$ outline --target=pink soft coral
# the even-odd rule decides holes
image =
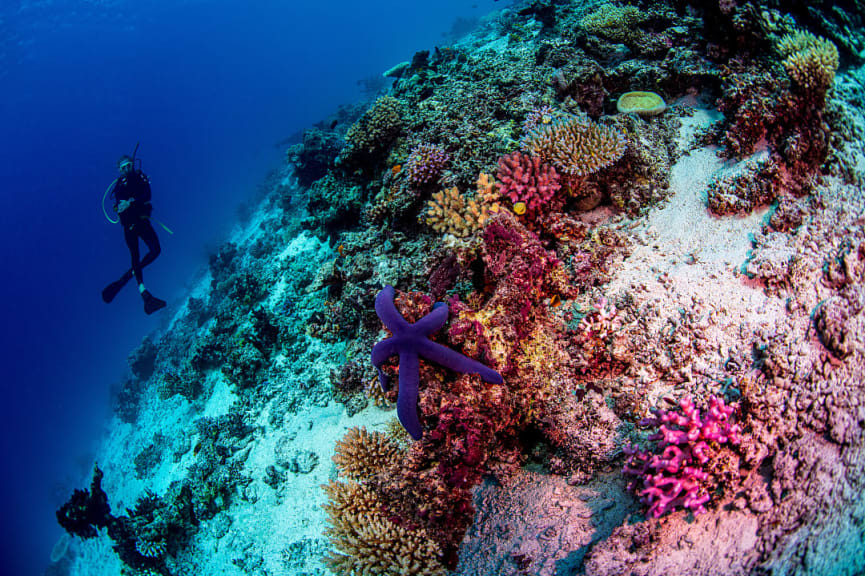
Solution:
[[[629,458],[623,472],[637,477],[628,486],[640,496],[640,501],[649,506],[649,514],[656,518],[671,510],[681,507],[692,510],[696,515],[706,511],[704,506],[710,499],[708,482],[710,478],[707,469],[713,454],[720,445],[739,445],[741,427],[729,419],[736,409],[735,405],[726,406],[722,398],[713,395],[709,400],[709,409],[703,416],[688,397],[682,398],[675,410],[654,410],[655,416],[642,420],[641,425],[659,426],[659,430],[650,436],[649,440],[659,440],[653,453],[629,446],[624,449]]]

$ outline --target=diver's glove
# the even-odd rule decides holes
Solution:
[[[116,205],[115,210],[118,214],[123,212],[129,208],[130,204],[134,201],[134,197],[130,199],[122,200]]]

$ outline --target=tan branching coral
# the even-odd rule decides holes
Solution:
[[[360,483],[353,481],[342,482],[333,481],[321,487],[330,500],[323,507],[330,517],[348,515],[354,517],[377,513],[381,506],[376,495],[372,489]]]
[[[386,517],[383,504],[374,490],[365,484],[351,480],[346,482],[333,481],[322,487],[329,500],[323,507],[328,515],[330,525],[325,534],[330,538],[331,550],[324,560],[336,574],[346,576],[401,575],[418,576],[444,576],[446,572],[441,561],[442,554],[438,546],[422,528],[408,528],[394,523]],[[347,445],[354,447],[363,446],[362,452],[373,452],[377,454],[369,463],[377,459],[395,457],[398,452],[384,434],[374,432],[370,435],[362,428],[353,428],[341,443],[343,449]],[[377,450],[368,450],[374,446]]]
[[[433,200],[429,201],[426,216],[426,223],[438,232],[452,235],[459,238],[464,238],[470,236],[482,228],[492,215],[499,211],[500,207],[497,203],[490,205],[476,199],[467,199],[454,187],[433,194]]]
[[[832,86],[839,63],[839,57],[837,49],[831,41],[816,36],[806,31],[800,31],[793,34],[788,34],[781,38],[777,45],[778,51],[784,59],[784,67],[795,84],[808,91],[824,92]]]
[[[547,125],[543,125],[526,137],[522,145],[528,153],[539,157],[544,161],[553,164],[559,172],[571,176],[579,177],[588,175],[614,163],[625,153],[626,142],[622,133],[614,129],[600,125],[587,118],[578,118],[574,117]]]
[[[447,573],[440,560],[441,554],[435,542],[421,529],[409,529],[394,523],[378,513],[356,513],[347,509],[337,509],[333,507],[328,512],[331,526],[326,533],[330,539],[333,550],[324,560],[337,575],[352,576],[443,576]]]
[[[398,446],[384,433],[375,431],[369,432],[363,427],[354,427],[349,429],[345,436],[337,442],[333,459],[341,475],[354,479],[362,479],[370,477],[377,472],[390,466],[397,460],[401,452]]]

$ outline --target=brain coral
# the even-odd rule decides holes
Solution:
[[[551,124],[539,126],[537,130],[527,135],[523,142],[523,147],[528,153],[554,165],[559,172],[569,176],[585,176],[610,165],[619,159],[625,153],[626,143],[624,136],[617,130],[600,125],[587,118],[583,119],[573,117],[556,121]]]

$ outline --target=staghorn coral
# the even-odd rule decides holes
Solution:
[[[567,176],[580,177],[593,173],[614,163],[624,154],[626,147],[625,138],[620,132],[596,123],[587,118],[572,118],[559,120],[547,125],[542,125],[524,138],[523,147],[528,153],[552,164],[560,172]]]
[[[651,452],[629,446],[624,449],[629,456],[623,472],[637,477],[627,486],[640,496],[640,501],[648,506],[650,516],[657,518],[668,512],[680,507],[691,510],[695,515],[706,511],[704,506],[711,498],[710,493],[718,480],[713,473],[722,454],[723,445],[739,445],[741,427],[730,419],[738,406],[734,405],[727,406],[721,398],[713,395],[709,400],[708,410],[703,415],[688,397],[682,398],[674,410],[654,409],[654,417],[641,420],[641,425],[659,427],[648,439],[660,441]]]
[[[541,206],[547,203],[561,187],[559,176],[554,167],[544,163],[539,156],[529,156],[516,151],[499,159],[497,177],[500,182],[499,191],[506,196],[516,205],[520,203],[524,204],[529,214],[535,214]]]
[[[353,479],[364,479],[374,474],[379,470],[393,465],[400,455],[401,451],[397,445],[393,443],[385,433],[374,431],[369,433],[365,427],[351,427],[343,438],[337,442],[333,459],[341,475]]]
[[[486,223],[500,208],[498,204],[489,205],[473,199],[466,199],[455,186],[433,194],[433,200],[429,200],[425,220],[435,231],[461,238],[471,236],[484,227]]]

